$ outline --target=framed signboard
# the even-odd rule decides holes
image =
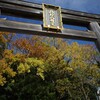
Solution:
[[[62,22],[61,9],[61,8],[56,6],[44,4],[42,4],[43,6],[43,27],[49,29],[63,30],[62,29],[63,27]]]

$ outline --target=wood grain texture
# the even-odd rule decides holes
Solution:
[[[95,33],[97,37],[97,39],[96,44],[100,52],[100,27],[98,23],[96,22],[91,22],[90,25],[90,29],[95,32]]]
[[[82,31],[67,29],[63,29],[61,32],[51,31],[43,29],[42,25],[38,25],[27,23],[17,22],[13,21],[3,20],[0,19],[0,30],[3,31],[16,32],[30,34],[46,36],[55,37],[71,39],[85,40],[90,41],[95,41],[96,44],[100,52],[100,25],[99,27],[100,21],[100,15],[98,14],[91,14],[83,12],[71,10],[65,9],[61,9],[62,15],[62,19],[64,24],[74,25],[81,26],[90,27],[91,29],[91,31],[87,32],[86,31]],[[0,0],[0,8],[1,14],[13,16],[26,18],[33,19],[43,20],[43,16],[42,5],[38,4],[31,3],[20,0]]]
[[[39,35],[53,37],[65,38],[70,39],[86,40],[89,41],[96,41],[97,38],[95,34],[91,31],[90,32],[82,31],[67,29],[63,29],[61,32],[51,31],[43,29],[42,25],[35,24],[25,23],[13,21],[6,20],[2,20],[1,18],[0,23],[0,31],[7,31],[11,32],[24,33],[24,34],[27,33],[25,34]]]
[[[41,20],[43,19],[42,14],[42,5],[31,3],[26,2],[19,0],[0,0],[0,6],[2,14],[5,14],[15,16],[29,18],[33,19],[37,19]],[[69,24],[81,26],[85,26],[88,27],[88,26],[91,21],[95,21],[99,23],[100,25],[100,15],[96,14],[91,14],[83,12],[71,10],[66,9],[62,9],[62,13],[63,23],[65,24]]]

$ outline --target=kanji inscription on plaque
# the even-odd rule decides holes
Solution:
[[[61,30],[63,28],[62,23],[61,9],[60,7],[50,5],[44,4],[43,5],[43,24],[44,28],[51,29]]]

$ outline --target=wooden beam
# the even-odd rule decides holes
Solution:
[[[7,31],[11,32],[24,33],[24,34],[27,33],[25,34],[39,35],[53,37],[65,38],[70,39],[86,40],[89,41],[96,41],[97,39],[96,35],[91,31],[90,32],[82,31],[68,29],[64,29],[60,32],[56,32],[43,29],[42,25],[35,24],[25,23],[13,21],[5,20],[0,19],[0,31]]]
[[[98,23],[96,22],[91,22],[90,25],[91,30],[94,31],[97,37],[97,39],[96,44],[100,52],[100,27]]]
[[[21,17],[25,18],[34,19],[42,20],[43,19],[42,14],[42,10],[41,10],[34,8],[27,7],[23,6],[16,5],[14,4],[0,3],[1,14],[13,16],[17,17]],[[0,2],[1,2],[1,1],[0,0]]]
[[[10,4],[14,4],[28,7],[32,8],[41,9],[42,9],[42,6],[40,4],[27,2],[22,0],[0,0],[0,2],[2,2]],[[100,18],[100,15],[96,14],[91,14],[84,12],[77,11],[65,9],[62,9],[62,13],[65,13],[75,15],[88,17],[93,18]],[[91,15],[92,15],[92,16],[91,17]]]
[[[0,6],[2,14],[5,14],[15,16],[29,18],[34,19],[38,19],[42,20],[43,19],[42,16],[42,6],[38,4],[35,4],[22,1],[18,0],[0,0]],[[83,26],[88,26],[91,21],[97,21],[100,25],[100,15],[96,14],[90,14],[82,12],[70,10],[64,9],[62,9],[62,13],[63,21],[64,24],[69,24]]]

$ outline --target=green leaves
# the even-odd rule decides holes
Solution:
[[[86,45],[79,45],[79,44],[75,42],[71,44],[68,44],[64,39],[54,38],[50,38],[34,36],[32,37],[22,38],[22,37],[18,39],[13,41],[11,44],[11,48],[14,48],[9,50],[5,49],[2,54],[3,55],[1,60],[0,61],[0,87],[1,85],[0,90],[2,91],[0,95],[1,98],[6,94],[5,98],[8,97],[13,100],[13,98],[19,99],[22,100],[29,100],[27,99],[34,100],[85,100],[85,98],[96,100],[95,99],[95,86],[99,86],[100,85],[99,80],[100,82],[100,66],[99,68],[98,63],[96,60],[98,53],[93,47],[94,46]],[[8,43],[8,39],[7,41],[2,40],[5,42],[3,43]],[[1,38],[3,38],[2,35]]]

